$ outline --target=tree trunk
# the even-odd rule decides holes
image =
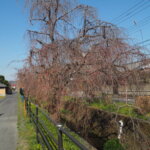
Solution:
[[[119,94],[118,87],[118,83],[115,81],[113,85],[113,94],[117,94],[118,95]]]

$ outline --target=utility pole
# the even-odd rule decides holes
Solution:
[[[107,38],[106,29],[107,28],[111,26],[107,26],[105,25],[100,27],[102,27],[102,36],[104,40],[105,38],[106,42],[106,45],[108,48],[109,44],[108,43],[109,39]]]

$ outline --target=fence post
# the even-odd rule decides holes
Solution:
[[[28,98],[27,96],[26,101],[26,106],[27,116],[28,114],[28,101],[29,103]]]
[[[28,113],[28,97],[26,97],[24,98],[25,108],[25,115],[29,114]]]
[[[38,129],[38,105],[36,105],[36,138],[38,143],[39,143],[38,132],[39,132]]]
[[[31,102],[29,100],[28,109],[29,117],[31,123],[32,118],[31,117]]]
[[[58,150],[64,150],[63,147],[63,141],[61,127],[63,126],[59,124],[57,125],[58,129]]]
[[[30,116],[30,111],[29,113],[30,109],[29,106],[30,108],[29,100],[28,98],[27,103],[27,110],[29,118]]]
[[[27,109],[27,97],[24,98],[25,110]]]

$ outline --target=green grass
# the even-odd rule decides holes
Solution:
[[[64,109],[62,109],[59,111],[63,114],[71,114],[72,112],[68,110]]]
[[[102,102],[94,102],[89,105],[91,106],[102,109],[103,110],[111,112],[117,112],[121,114],[129,115],[129,113],[133,111],[132,106],[133,105],[130,106],[120,102],[118,102],[110,104],[106,104]]]
[[[0,96],[0,99],[4,99],[6,97],[4,96]]]
[[[107,141],[104,145],[104,150],[125,150],[121,144],[120,143],[118,139],[111,139]]]
[[[28,117],[26,116],[24,108],[24,103],[21,102],[20,98],[18,98],[18,132],[19,136],[18,141],[17,150],[41,150],[41,146],[37,143],[36,138],[35,130],[33,126],[30,122]]]
[[[87,98],[82,98],[80,102],[81,102],[86,105],[91,106],[95,108],[96,108],[107,111],[108,112],[112,112],[132,117],[145,120],[150,120],[150,113],[144,115],[138,114],[135,110],[136,106],[135,108],[134,104],[130,103],[120,102],[115,102],[108,104],[110,103],[106,104],[105,101],[101,98],[94,98],[92,104],[90,101],[90,103],[85,99]],[[64,96],[64,100],[67,101],[73,101],[76,99],[70,96]],[[66,110],[62,109],[61,112],[61,113],[66,114],[71,113]],[[104,95],[106,96],[110,96],[110,100],[112,96],[113,95]]]
[[[43,115],[39,110],[39,117],[44,123],[48,130],[52,133],[56,140],[58,139],[58,130],[56,126],[47,119],[45,115]],[[80,150],[77,146],[72,143],[68,137],[63,134],[63,144],[65,149],[68,150]],[[32,105],[32,109],[35,113],[35,107],[36,106]],[[78,138],[77,135],[74,134],[73,136],[76,138]],[[43,112],[44,110],[46,114],[48,114],[44,109]]]
[[[149,117],[144,115],[140,115],[135,112],[135,108],[133,104],[128,104],[121,102],[115,102],[111,104],[106,104],[101,101],[97,102],[94,102],[89,105],[95,108],[98,108],[109,112],[113,112],[124,115],[136,118],[147,120],[149,119]]]

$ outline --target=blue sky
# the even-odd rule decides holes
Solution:
[[[27,13],[24,9],[24,0],[0,0],[0,74],[3,74],[6,78],[8,80],[13,80],[15,79],[15,75],[16,69],[21,67],[23,65],[23,61],[26,57],[28,48],[27,39],[25,36],[26,31],[29,27]],[[131,31],[133,32],[131,35],[131,32],[128,38],[132,38],[133,43],[136,43],[150,38],[150,33],[149,26],[150,28],[150,23],[142,27],[140,27],[139,21],[149,16],[150,16],[150,1],[148,0],[80,0],[82,3],[90,5],[97,8],[99,18],[106,21],[114,23],[126,31],[129,31],[127,30],[131,25]],[[139,9],[140,12],[131,17],[127,20],[119,24],[117,24],[119,23],[114,21],[114,19],[137,3],[143,1],[144,4]],[[135,29],[136,33],[134,33]]]
[[[16,68],[21,67],[22,63],[20,63],[25,57],[27,50],[26,41],[24,37],[25,37],[25,32],[28,26],[27,20],[27,16],[23,12],[24,9],[22,8],[24,7],[22,1],[18,2],[15,0],[11,0],[7,1],[5,0],[1,0],[0,3],[0,74],[4,75],[7,78],[5,79],[11,80],[15,79],[15,76]]]

